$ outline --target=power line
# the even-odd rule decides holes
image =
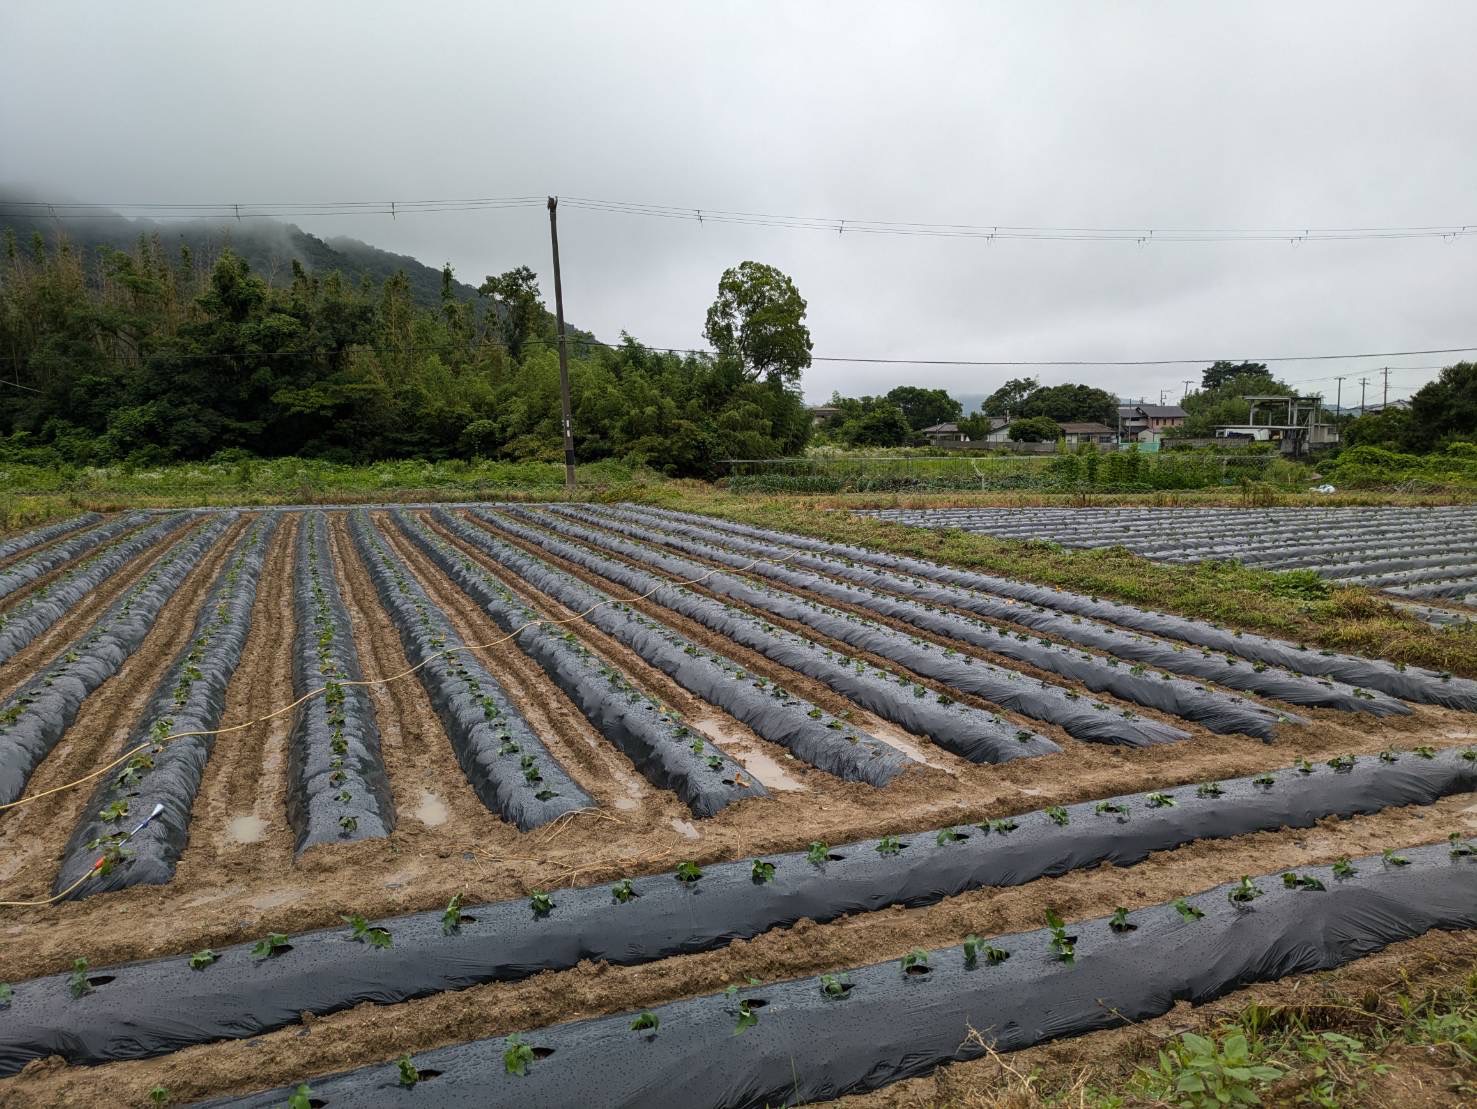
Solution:
[[[871,220],[834,216],[809,216],[622,201],[583,197],[561,198],[566,207],[602,213],[686,221],[702,225],[707,222],[833,233],[984,240],[1109,241],[1141,244],[1209,242],[1302,242],[1338,240],[1424,239],[1454,240],[1477,234],[1477,222],[1392,226],[1258,227],[1231,228],[1223,227],[1030,225]],[[159,218],[218,218],[238,221],[261,218],[343,215],[398,215],[514,209],[544,205],[542,196],[451,198],[420,200],[344,200],[311,202],[113,203],[8,200],[2,203],[18,210],[0,213],[9,217],[69,219],[129,219],[129,212]]]

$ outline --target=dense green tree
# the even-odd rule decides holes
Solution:
[[[738,364],[751,379],[763,379],[786,388],[797,388],[803,370],[811,365],[812,340],[804,321],[807,306],[791,279],[777,268],[761,263],[747,261],[725,271],[719,282],[718,294],[707,314],[704,336],[722,358]]]
[[[1412,414],[1409,410],[1401,408],[1390,408],[1361,416],[1347,423],[1342,430],[1341,437],[1344,447],[1371,446],[1399,452],[1414,438]]]
[[[525,343],[530,339],[541,337],[543,322],[548,318],[540,297],[536,274],[528,266],[521,266],[495,277],[489,275],[478,289],[479,295],[491,298],[495,306],[496,322],[506,348],[514,358],[521,357]],[[444,278],[444,288],[449,288],[450,274],[448,266]]]
[[[1040,442],[1056,440],[1062,437],[1062,430],[1058,424],[1047,416],[1034,416],[1015,420],[1007,427],[1007,436],[1011,441],[1022,442]]]
[[[943,389],[929,389],[907,385],[895,387],[883,398],[900,409],[912,430],[916,431],[941,423],[957,420],[962,415],[962,405]]]
[[[1252,366],[1252,370],[1229,377],[1220,377],[1218,386],[1192,391],[1182,399],[1181,404],[1187,415],[1185,425],[1167,431],[1173,436],[1188,437],[1210,437],[1217,425],[1244,424],[1248,420],[1250,404],[1242,398],[1246,395],[1294,395],[1296,391],[1289,386],[1272,378],[1260,364],[1242,364]]]
[[[1027,417],[1039,416],[1048,418],[1058,423],[1095,421],[1112,427],[1116,418],[1117,398],[1112,394],[1100,389],[1080,384],[1065,383],[1060,385],[1039,388],[1029,394],[1019,408],[1016,414]]]
[[[1471,439],[1477,435],[1477,362],[1461,362],[1443,369],[1438,379],[1425,385],[1412,396],[1410,404],[1410,430],[1405,440],[1408,450],[1429,451],[1449,441]]]
[[[1249,362],[1232,363],[1226,360],[1218,360],[1202,372],[1202,390],[1215,392],[1219,390],[1233,379],[1252,376],[1270,377],[1266,364]]]
[[[1013,416],[1021,414],[1021,408],[1027,398],[1039,388],[1039,382],[1033,378],[1010,379],[985,399],[980,410],[983,415],[992,416]]]

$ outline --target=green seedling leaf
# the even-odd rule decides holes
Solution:
[[[924,949],[916,948],[903,956],[901,963],[902,969],[905,973],[914,968],[928,968],[929,955]]]
[[[441,917],[441,926],[443,935],[451,935],[459,932],[460,926],[464,916],[461,911],[463,896],[460,892],[451,897]]]
[[[1067,826],[1070,821],[1069,813],[1064,807],[1057,805],[1051,806],[1044,810],[1048,819],[1058,826]]]
[[[1137,929],[1137,925],[1129,921],[1127,909],[1121,906],[1116,908],[1109,921],[1110,930],[1120,933],[1126,933]]]
[[[1110,814],[1127,817],[1129,811],[1127,805],[1107,800],[1097,803],[1094,809],[1095,814],[1101,815]]]
[[[250,951],[250,955],[255,959],[262,960],[273,956],[289,946],[287,935],[282,933],[270,933],[267,937],[257,942]]]
[[[1408,858],[1395,854],[1393,849],[1387,848],[1382,853],[1382,861],[1385,866],[1405,866],[1410,864]]]
[[[1426,759],[1434,759],[1437,753],[1436,748],[1428,745],[1422,745],[1414,748],[1412,753],[1421,758]]]
[[[1336,772],[1347,772],[1351,770],[1356,762],[1356,757],[1352,754],[1348,754],[1329,759],[1326,764]]]
[[[1346,879],[1354,876],[1357,872],[1357,868],[1352,864],[1347,856],[1343,856],[1336,860],[1332,867],[1332,872],[1335,878],[1340,879]]]
[[[398,1079],[401,1086],[407,1088],[413,1088],[421,1079],[421,1074],[412,1062],[409,1053],[401,1056],[397,1063]]]
[[[1459,833],[1452,832],[1448,838],[1451,847],[1450,852],[1451,857],[1466,857],[1477,855],[1477,845],[1463,839]]]
[[[675,874],[676,881],[687,883],[694,883],[702,878],[703,872],[694,861],[684,861],[678,865]]]
[[[555,903],[550,895],[543,891],[535,890],[530,893],[529,901],[531,908],[536,916],[546,916],[554,909]]]
[[[87,977],[88,961],[79,957],[73,961],[73,970],[67,979],[67,988],[74,1001],[94,991]]]
[[[751,878],[756,883],[763,884],[773,881],[776,867],[774,863],[756,859],[753,863],[751,869]]]
[[[313,1093],[308,1084],[304,1083],[298,1085],[295,1091],[289,1098],[288,1109],[312,1109],[312,1099]]]
[[[657,1032],[661,1020],[654,1014],[648,1011],[642,1011],[629,1026],[632,1031],[646,1031]]]
[[[505,1070],[506,1074],[522,1077],[527,1075],[529,1067],[534,1063],[536,1057],[531,1047],[524,1043],[519,1034],[513,1034],[507,1040],[508,1046],[503,1055]]]
[[[853,984],[843,980],[840,976],[833,974],[823,974],[819,979],[822,992],[829,998],[837,999],[846,997]]]
[[[1295,769],[1300,773],[1305,775],[1314,773],[1315,769],[1314,765],[1306,758],[1300,758],[1295,765]]]
[[[206,948],[192,954],[188,962],[192,970],[203,970],[218,960],[219,955],[210,948]]]
[[[1190,904],[1184,897],[1179,897],[1172,903],[1174,908],[1185,921],[1194,922],[1204,917],[1204,911]]]
[[[1075,962],[1075,939],[1067,934],[1063,919],[1052,908],[1046,908],[1045,918],[1051,933],[1050,947],[1059,961],[1070,964]]]
[[[741,1000],[738,1005],[736,1025],[734,1035],[740,1034],[757,1024],[758,1017],[749,1000]]]
[[[1234,904],[1240,906],[1247,905],[1256,898],[1261,896],[1263,891],[1253,884],[1249,876],[1243,876],[1238,883],[1228,894],[1228,899]]]
[[[637,896],[633,888],[632,880],[624,877],[612,886],[612,896],[617,903],[625,904]]]
[[[814,865],[821,865],[827,861],[829,853],[829,845],[823,841],[812,841],[809,845],[807,851],[807,861]]]
[[[1322,881],[1310,875],[1299,875],[1293,872],[1286,872],[1281,875],[1284,886],[1290,889],[1301,889],[1311,891],[1326,891],[1326,886]]]
[[[981,938],[974,934],[970,934],[965,937],[962,946],[965,966],[972,967],[976,965],[982,949],[987,946]]]
[[[1270,787],[1274,785],[1276,781],[1275,777],[1270,774],[1264,774],[1257,777],[1252,780],[1254,785],[1265,787]]]
[[[886,835],[880,840],[876,846],[877,852],[885,856],[890,856],[899,854],[903,846],[895,835]]]
[[[1196,796],[1202,798],[1212,798],[1222,796],[1224,792],[1223,788],[1218,782],[1212,781],[1198,785],[1196,792]]]
[[[989,821],[989,829],[997,834],[1004,835],[1016,830],[1019,826],[1017,821],[1009,818],[1004,818]]]
[[[1159,792],[1149,793],[1146,799],[1147,806],[1153,808],[1176,806],[1176,802],[1173,797],[1165,793]]]
[[[171,1097],[170,1090],[162,1085],[156,1085],[150,1089],[149,1094],[150,1104],[157,1106],[166,1106],[170,1103]]]
[[[941,846],[960,841],[963,837],[951,827],[947,827],[939,830],[936,837],[936,843]]]
[[[1388,763],[1393,763],[1397,761],[1400,753],[1397,748],[1391,745],[1379,753],[1378,758],[1381,762]]]
[[[5,1009],[9,1007],[13,999],[13,990],[9,983],[0,982],[0,1009]]]

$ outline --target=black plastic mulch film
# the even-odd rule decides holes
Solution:
[[[394,553],[385,546],[365,511],[357,510],[349,514],[349,532],[380,599],[397,630],[409,661],[420,666],[416,673],[447,734],[465,775],[483,804],[522,831],[540,826],[567,812],[592,806],[593,802],[548,751],[502,687],[470,651],[466,651],[450,623]]]
[[[663,509],[648,509],[650,515],[670,520],[694,523],[764,540],[831,554],[941,582],[1001,595],[1183,641],[1304,674],[1340,681],[1359,688],[1377,690],[1405,700],[1477,712],[1477,682],[1422,668],[1308,647],[1247,632],[1240,632],[1202,621],[977,572],[957,569],[940,563],[848,545],[828,543],[798,534],[777,532],[700,515]]]
[[[475,599],[506,633],[518,629],[514,642],[564,691],[600,734],[623,752],[647,779],[660,788],[672,790],[698,817],[708,817],[739,800],[768,794],[723,748],[702,739],[678,717],[639,689],[615,667],[582,645],[572,632],[539,621],[539,617],[483,569],[422,529],[409,524],[401,512],[395,515],[408,536],[467,594]]]
[[[1160,1016],[1179,1002],[1203,1003],[1247,984],[1332,968],[1435,929],[1454,930],[1477,926],[1477,859],[1453,857],[1446,845],[1409,848],[1393,866],[1376,856],[1353,861],[1354,875],[1340,879],[1328,865],[1298,871],[1310,883],[1289,887],[1278,873],[1223,885],[1184,899],[1190,920],[1172,903],[1135,910],[1118,930],[1107,917],[1069,924],[1070,962],[1062,958],[1048,929],[992,937],[970,960],[960,945],[835,974],[748,987],[655,1007],[654,1023],[630,1012],[437,1049],[413,1056],[411,1065],[431,1077],[407,1088],[395,1062],[374,1065],[310,1082],[315,1103],[331,1108],[370,1105],[647,1107],[655,1104],[730,1109],[818,1102],[927,1073],[943,1063],[981,1057],[989,1047],[1002,1052]],[[294,1087],[213,1103],[252,1109],[281,1105]],[[520,1043],[528,1054],[509,1058]]]
[[[1364,756],[1341,770],[1322,764],[1219,783],[1214,789],[1190,785],[1031,812],[941,834],[932,831],[764,857],[775,868],[768,882],[755,875],[751,860],[705,865],[697,882],[678,882],[672,872],[634,878],[624,899],[609,885],[555,891],[552,910],[541,916],[523,899],[467,907],[459,927],[447,929],[442,912],[425,912],[377,922],[390,932],[393,946],[382,951],[351,941],[347,927],[291,935],[289,951],[254,961],[246,943],[225,948],[210,966],[192,971],[187,954],[94,970],[112,979],[81,999],[71,999],[64,974],[15,983],[10,1008],[0,1009],[0,1074],[14,1073],[31,1060],[57,1054],[76,1064],[159,1055],[216,1039],[248,1037],[297,1022],[302,1012],[324,1015],[367,1001],[388,1004],[490,981],[513,980],[591,960],[636,964],[714,948],[807,918],[819,923],[896,904],[918,906],[981,887],[1017,885],[1106,862],[1123,867],[1196,840],[1315,825],[1319,820],[1424,803],[1477,788],[1477,748],[1451,748],[1426,757],[1409,751],[1388,761]],[[1197,961],[1155,957],[1160,971],[1210,972],[1207,956]],[[1324,921],[1313,920],[1299,936],[1304,946],[1325,942]],[[1058,1035],[1088,1030],[1051,1018]],[[861,1037],[851,1051],[888,1042]],[[1467,892],[1461,904],[1477,913],[1477,898]],[[1418,911],[1424,887],[1411,895]],[[1307,968],[1288,963],[1279,974]],[[988,1000],[1012,992],[991,989]]]
[[[342,683],[362,680],[351,622],[341,596],[328,543],[327,516],[320,511],[303,513],[295,552],[293,588],[296,635],[293,651],[294,697],[324,686],[325,693],[300,708],[288,746],[286,811],[299,851],[319,843],[384,837],[395,827],[395,810],[384,765],[372,701],[365,686]]]
[[[478,512],[478,519],[639,593],[651,593],[651,600],[695,621],[795,671],[822,682],[860,706],[971,761],[995,763],[1060,752],[1060,747],[1048,738],[1001,717],[939,695],[902,675],[866,665],[728,605],[580,546],[563,542],[549,533],[528,528],[508,518]],[[645,561],[652,565],[679,565],[679,561],[651,551]],[[690,578],[707,572],[695,564],[687,564]],[[718,575],[703,582],[710,585],[726,575]],[[620,549],[618,539],[610,549]]]
[[[1133,746],[1181,741],[1190,733],[1128,710],[1114,711],[1107,703],[1094,701],[1070,690],[929,642],[841,610],[760,585],[648,546],[624,541],[609,533],[595,532],[556,517],[537,516],[520,508],[503,510],[552,530],[685,578],[709,573],[702,588],[784,619],[800,623],[849,646],[881,656],[909,670],[1033,719],[1055,723],[1077,739]],[[570,548],[544,531],[535,531],[510,522],[508,517],[477,511],[476,516],[562,555]],[[669,594],[665,590],[653,598],[669,605]],[[913,684],[902,677],[902,689]],[[737,638],[737,631],[722,630]]]
[[[6,597],[69,561],[112,539],[123,532],[140,525],[150,519],[147,514],[139,512],[125,514],[87,529],[22,558],[0,571],[0,599]],[[4,556],[3,548],[0,548],[0,557]]]
[[[1244,667],[1237,656],[1223,656],[1204,648],[1194,649],[1113,626],[983,592],[946,586],[915,576],[880,572],[849,559],[804,553],[798,548],[748,541],[728,533],[713,531],[737,551],[761,547],[774,553],[792,555],[791,563],[887,593],[900,594],[924,602],[924,619],[932,615],[927,605],[945,605],[1026,627],[1143,664],[1193,676],[1294,704],[1391,715],[1409,713],[1408,707],[1388,696],[1264,665]],[[631,514],[628,519],[650,519],[658,528],[679,526],[670,521]],[[917,619],[917,606],[894,613],[904,619]],[[1168,711],[1180,712],[1169,704],[1159,704]],[[587,517],[592,521],[604,519],[592,513]],[[1159,688],[1161,683],[1150,682],[1151,690]]]
[[[211,735],[191,736],[166,743],[159,742],[171,734],[215,729],[220,723],[229,682],[237,667],[250,630],[257,583],[280,518],[269,512],[252,523],[233,548],[201,608],[186,644],[161,677],[144,713],[119,747],[117,754],[152,741],[154,745],[102,779],[68,841],[53,887],[58,894],[90,871],[99,856],[108,858],[104,866],[70,895],[74,900],[130,886],[168,883],[186,846],[191,812],[216,738]],[[158,805],[164,806],[161,813],[124,845],[121,838]]]
[[[19,800],[31,775],[73,721],[84,699],[114,673],[145,639],[159,611],[199,559],[236,518],[236,513],[212,515],[165,551],[131,588],[125,591],[83,636],[69,644],[51,663],[0,705],[0,804]],[[179,521],[172,517],[170,527]]]
[[[585,619],[676,680],[681,686],[752,728],[761,737],[790,748],[800,759],[843,778],[883,786],[913,761],[889,745],[773,683],[746,672],[738,663],[691,641],[623,605],[611,604],[607,595],[448,514],[436,514],[443,526],[570,610],[586,614]],[[691,740],[700,756],[706,753],[707,743],[700,736]]]
[[[0,662],[4,662],[31,643],[36,637],[56,622],[74,605],[87,596],[129,560],[153,546],[176,529],[190,514],[178,513],[165,516],[150,526],[134,532],[71,566],[56,579],[19,600],[0,614]]]
[[[0,559],[9,558],[21,552],[37,547],[69,532],[98,523],[104,518],[100,514],[90,511],[82,514],[22,532],[0,543]]]
[[[1021,632],[1014,634],[1004,627],[945,612],[880,591],[838,583],[813,572],[770,563],[757,566],[754,572],[796,589],[806,590],[834,601],[862,608],[1079,682],[1094,692],[1105,692],[1126,701],[1195,721],[1219,733],[1236,732],[1270,740],[1277,724],[1301,719],[1178,677],[1166,671],[1151,675],[1145,665],[1122,667],[1119,662]],[[731,566],[739,566],[757,554],[770,559],[787,553],[774,545],[744,540],[722,532],[673,523],[634,525],[624,520],[571,510],[567,514],[649,543],[656,543]],[[1384,697],[1392,713],[1409,711]],[[733,553],[748,548],[749,554]]]

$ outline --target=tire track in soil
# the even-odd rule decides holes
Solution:
[[[958,943],[969,932],[988,937],[1039,928],[1049,906],[1070,922],[1107,915],[1120,904],[1131,912],[1240,877],[1329,863],[1338,858],[1439,840],[1466,799],[1454,796],[1432,806],[1397,809],[1291,831],[1262,832],[1159,852],[1131,868],[1101,866],[1011,887],[977,889],[916,910],[891,907],[820,924],[807,920],[714,950],[625,967],[591,963],[514,982],[489,983],[384,1007],[366,1005],[246,1040],[218,1041],[155,1059],[90,1067],[34,1066],[15,1078],[0,1080],[0,1097],[13,1090],[30,1104],[82,1104],[99,1091],[146,1100],[149,1087],[161,1082],[183,1100],[306,1081],[323,1074],[452,1044],[621,1012],[656,1008],[680,999],[716,992],[752,976],[766,983],[831,972],[899,957],[916,946],[930,950]],[[1389,960],[1390,953],[1473,946],[1473,933],[1433,933],[1313,978],[1305,974],[1247,987],[1256,993],[1295,991],[1330,975],[1356,975],[1369,960]],[[1131,1028],[1094,1033],[1058,1043],[1075,1045]],[[1182,1006],[1160,1019],[1183,1025],[1187,1014]]]
[[[43,631],[29,644],[0,665],[0,699],[9,697],[64,645],[84,633],[98,616],[141,577],[160,555],[183,534],[183,529],[196,520],[187,520],[154,544],[131,559],[67,610],[58,621]]]
[[[396,848],[421,846],[445,858],[454,850],[465,853],[476,844],[512,844],[519,833],[482,804],[457,760],[454,748],[417,674],[368,688],[381,740],[381,751],[396,811],[396,827],[390,839]],[[398,633],[348,535],[345,515],[329,514],[328,539],[359,658],[362,678],[371,680],[401,673],[413,665],[405,655]],[[309,855],[330,854],[319,847]]]
[[[630,649],[582,619],[576,623],[563,625],[587,646],[626,673],[636,685],[678,712],[688,724],[725,750],[769,790],[811,790],[835,778],[794,757],[784,746],[768,741],[717,706],[693,694]],[[426,518],[422,520],[444,540],[485,569],[544,619],[567,619],[573,611]]]
[[[168,667],[179,652],[217,576],[250,519],[242,518],[224,532],[163,606],[143,642],[121,667],[83,702],[75,720],[31,778],[27,795],[58,786],[90,771],[119,754]],[[96,787],[93,781],[0,815],[0,882],[5,882],[5,899],[26,899],[46,896],[67,840]]]
[[[505,690],[554,757],[600,807],[619,814],[622,821],[631,820],[647,824],[670,819],[689,820],[691,813],[671,794],[652,786],[617,748],[606,740],[533,659],[529,658],[511,639],[490,650],[471,652]],[[502,638],[505,634],[479,606],[405,538],[391,520],[380,516],[375,520],[388,544],[402,558],[466,644],[477,644]]]
[[[180,859],[175,878],[182,889],[196,884],[198,875],[210,874],[209,882],[242,882],[288,873],[293,859],[294,838],[286,819],[286,743],[296,718],[295,712],[216,738],[191,814],[188,844]],[[221,726],[252,719],[280,706],[292,688],[293,611],[292,558],[300,515],[284,513],[258,580],[250,631],[237,667],[227,688]]]

